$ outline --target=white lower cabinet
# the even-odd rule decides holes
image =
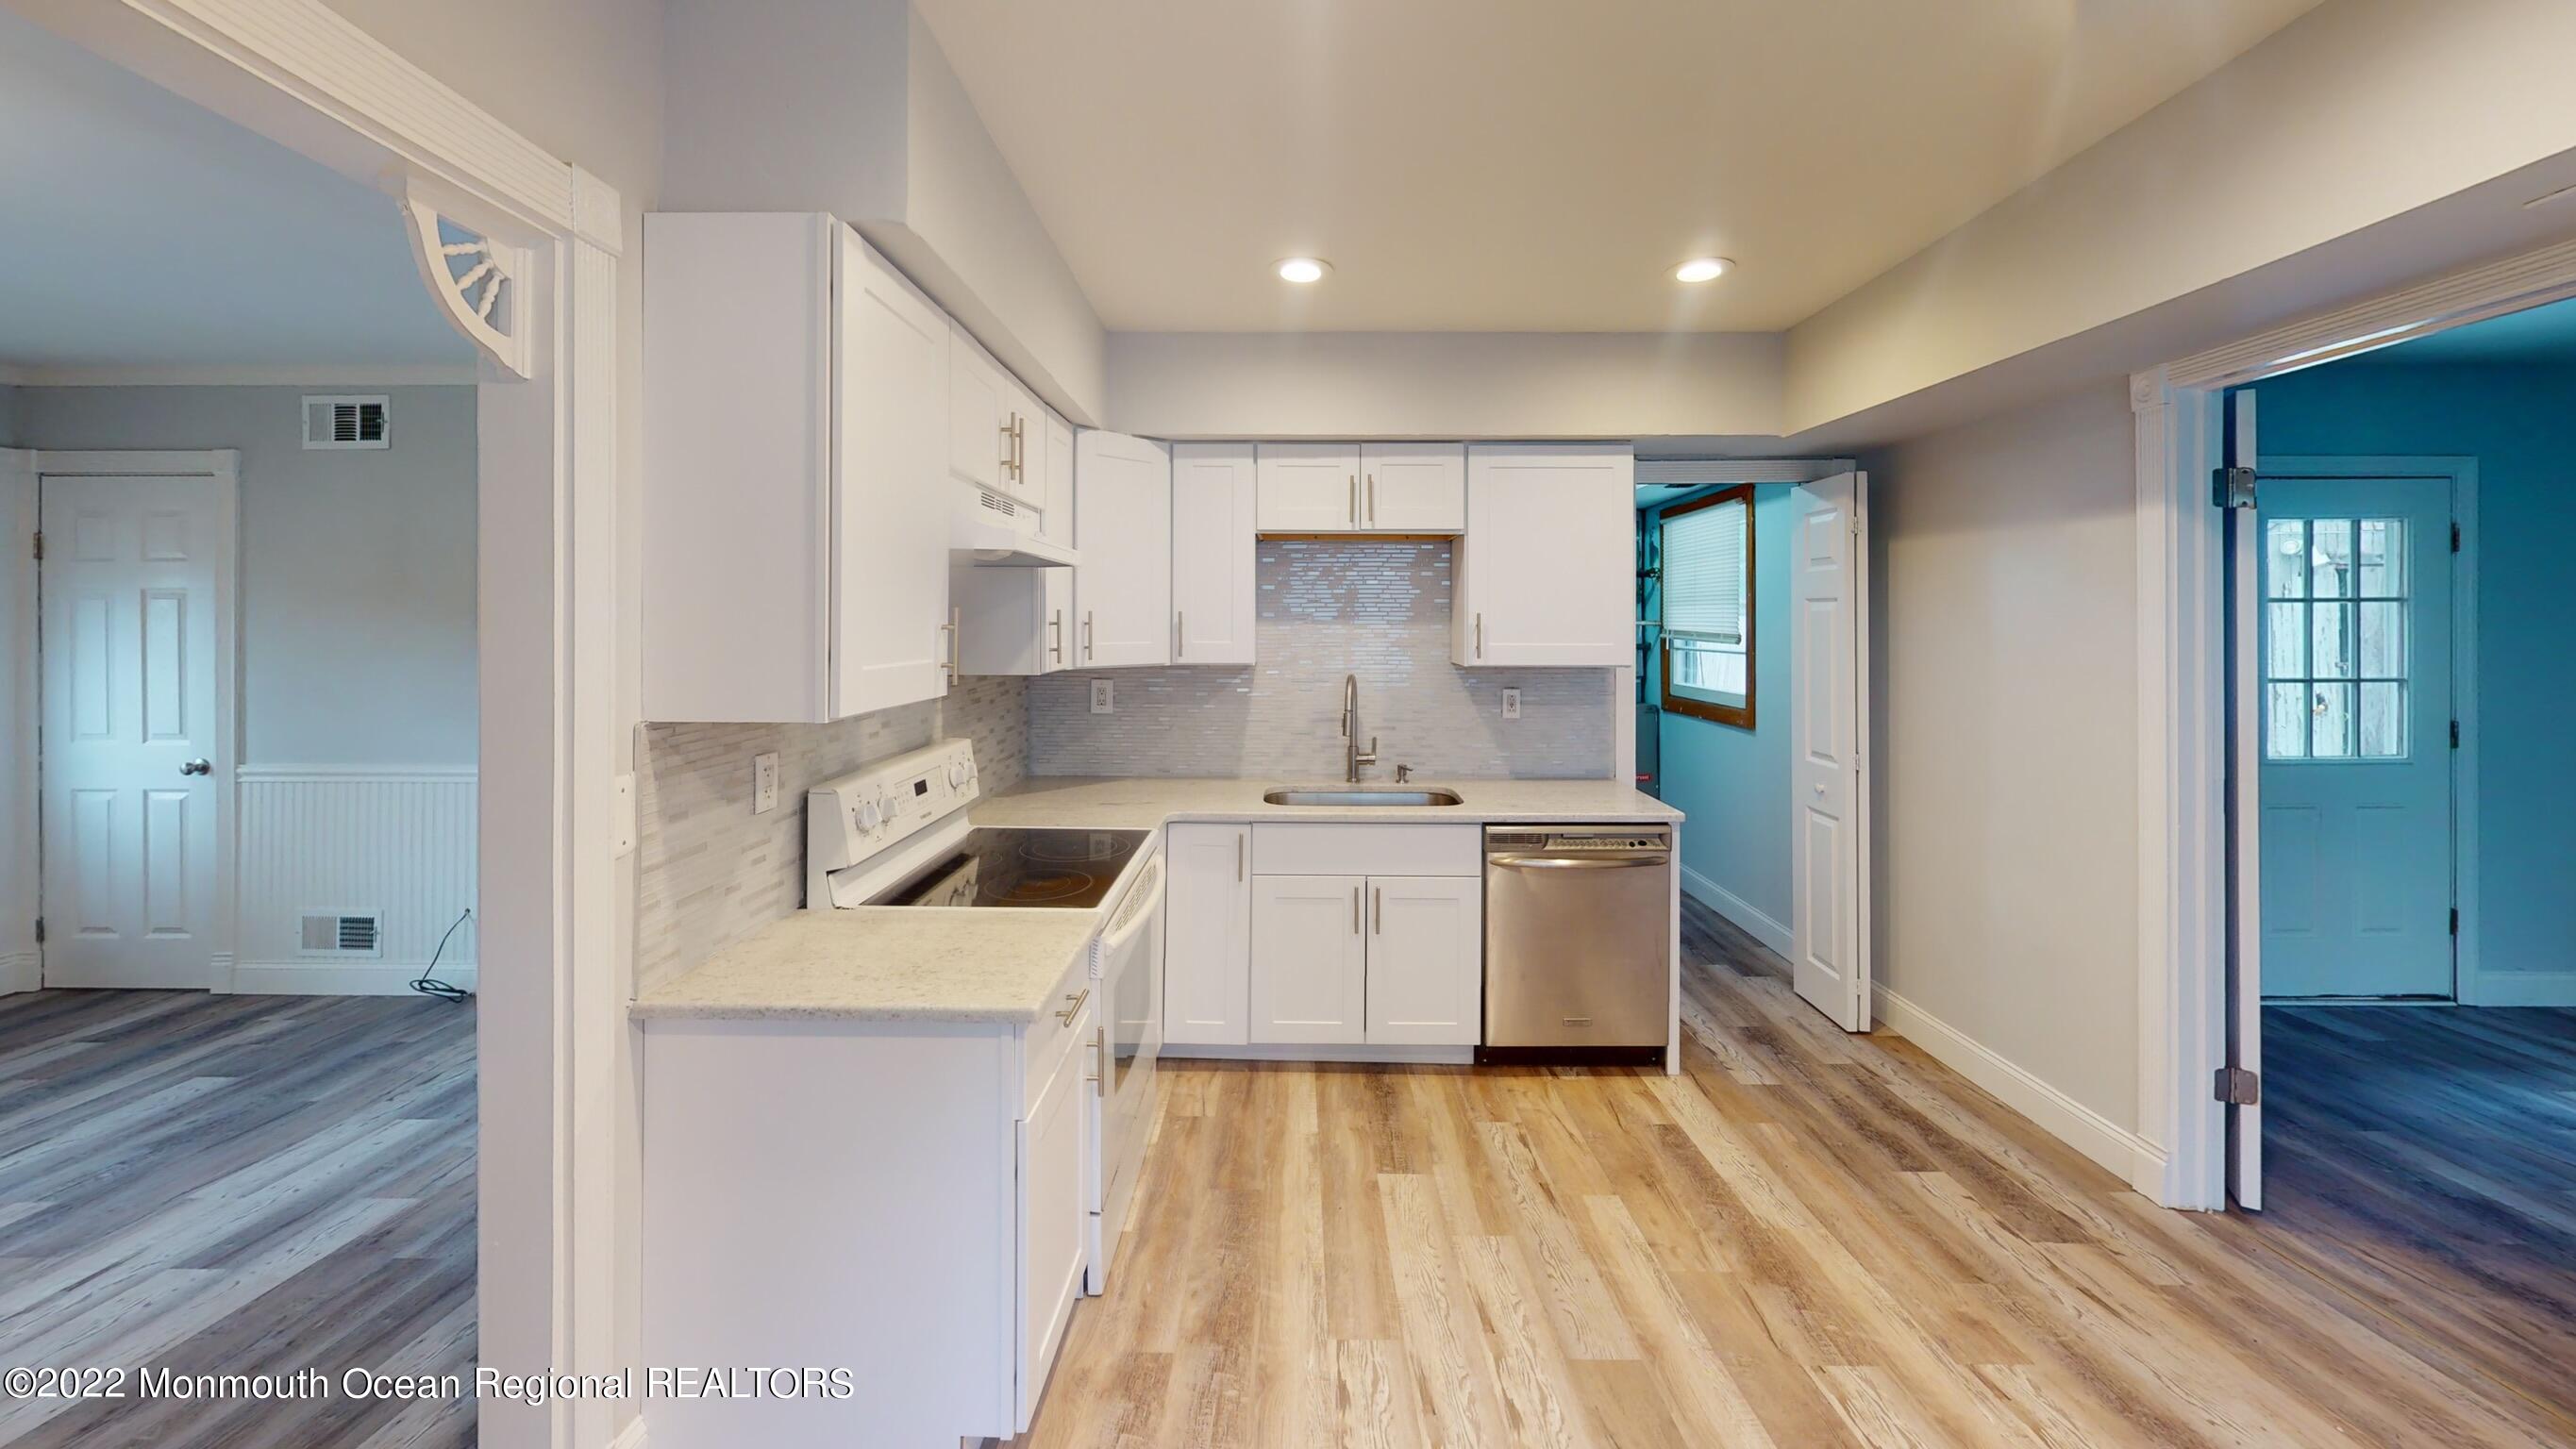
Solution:
[[[1252,1041],[1259,1043],[1356,1044],[1366,1040],[1367,952],[1363,921],[1366,877],[1284,875],[1255,877],[1252,894],[1253,943],[1249,966]]]
[[[1084,1282],[1083,1136],[1089,1116],[1081,1107],[1088,1088],[1090,1011],[1086,1008],[1073,1023],[1074,1045],[1056,1065],[1026,1119],[1017,1124],[1019,1270],[1015,1287],[1020,1337],[1015,1410],[1020,1430],[1029,1424]]]
[[[647,1363],[701,1365],[818,1365],[848,1373],[850,1394],[656,1399],[645,1410],[655,1449],[831,1449],[850,1444],[947,1444],[1025,1432],[1045,1388],[1084,1281],[1088,1215],[1083,1175],[1096,1037],[1086,964],[1075,964],[1059,987],[1072,1015],[1044,1014],[1026,1027],[873,1022],[649,1019],[642,1034],[642,1230],[658,1248],[641,1263],[641,1355]]]
[[[1475,1045],[1481,1037],[1482,879],[1446,877],[1374,877],[1369,880],[1366,999],[1367,1041],[1427,1045]]]
[[[1164,1037],[1166,1046],[1210,1045],[1239,1046],[1249,1042],[1247,1006],[1252,904],[1249,869],[1250,825],[1177,823],[1168,827],[1165,849],[1168,882],[1165,903],[1165,992]]]
[[[1189,823],[1168,827],[1166,1049],[1187,1056],[1191,1047],[1473,1047],[1481,1038],[1483,881],[1479,828],[1417,824]]]

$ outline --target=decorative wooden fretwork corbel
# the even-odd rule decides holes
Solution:
[[[417,184],[407,187],[401,201],[413,252],[424,282],[446,319],[482,352],[511,375],[524,380],[534,376],[528,305],[524,293],[532,256],[528,248],[509,245],[445,216],[433,191]]]

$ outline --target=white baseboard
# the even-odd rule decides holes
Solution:
[[[424,965],[371,962],[343,962],[238,963],[233,969],[231,991],[238,994],[411,995],[410,983],[422,975]],[[478,978],[474,964],[440,963],[438,979],[467,990],[474,990]]]
[[[2463,1004],[2481,1007],[2576,1007],[2576,971],[2512,971],[2489,968],[2480,971],[2463,996]]]
[[[1873,993],[1877,1019],[1942,1063],[2152,1199],[2161,1200],[2165,1163],[2162,1150],[2131,1131],[2124,1129],[1892,991],[1880,986]]]
[[[1785,959],[1794,956],[1794,932],[1787,926],[1764,913],[1685,864],[1681,870],[1681,881],[1684,891]]]
[[[0,954],[0,995],[14,994],[38,990],[41,986],[41,958],[33,949]]]

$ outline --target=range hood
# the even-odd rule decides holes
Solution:
[[[958,490],[953,507],[950,550],[953,559],[976,566],[1029,568],[1073,566],[1078,560],[1074,551],[1037,536],[1037,510],[985,488],[969,485]]]

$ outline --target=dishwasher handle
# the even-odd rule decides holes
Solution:
[[[1594,856],[1530,855],[1487,855],[1488,866],[1519,869],[1603,870],[1659,866],[1671,863],[1670,851],[1648,853]]]

